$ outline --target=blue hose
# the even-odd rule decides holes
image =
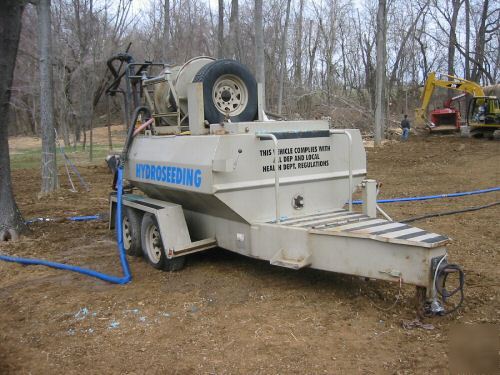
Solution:
[[[66,270],[97,278],[104,281],[116,284],[125,284],[131,281],[132,278],[123,243],[122,230],[122,189],[123,167],[120,166],[117,170],[117,199],[116,222],[116,230],[120,260],[123,272],[123,277],[118,277],[98,272],[93,270],[70,265],[38,259],[34,259],[15,257],[0,255],[0,260],[28,265],[41,265],[57,269]]]
[[[421,196],[414,197],[400,198],[385,199],[377,200],[377,203],[388,203],[401,202],[418,201],[435,199],[444,198],[448,198],[474,195],[492,192],[496,191],[500,191],[500,186],[486,189],[464,192],[453,193],[437,195]],[[351,203],[356,204],[361,204],[364,202],[361,200],[356,200]]]
[[[102,219],[102,216],[99,214],[95,214],[97,215],[82,216],[78,216],[68,217],[67,219],[70,221],[89,221],[98,220]]]
[[[79,216],[66,217],[65,220],[77,222],[92,221],[100,220],[104,217],[100,214],[95,214],[97,215]],[[44,222],[57,221],[60,219],[56,218],[50,218],[38,217],[40,218],[35,218],[25,221],[26,224],[31,224],[39,222]]]

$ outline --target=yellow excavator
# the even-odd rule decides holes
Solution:
[[[427,78],[421,98],[422,103],[420,108],[415,109],[415,121],[417,125],[425,125],[431,132],[440,131],[459,130],[463,123],[461,118],[460,111],[453,106],[454,101],[464,96],[464,94],[454,97],[445,101],[444,108],[432,110],[428,119],[427,115],[427,110],[435,88],[440,87],[467,93],[472,95],[467,111],[465,123],[469,128],[471,135],[480,136],[491,136],[495,130],[500,129],[500,100],[495,96],[487,96],[481,86],[477,83],[453,76],[431,72]]]

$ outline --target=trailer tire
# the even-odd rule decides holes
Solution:
[[[130,256],[142,256],[141,229],[141,225],[143,213],[130,207],[124,207],[122,213],[122,231],[123,243],[125,250],[126,254]]]
[[[228,59],[217,60],[202,67],[194,77],[193,82],[202,82],[203,86],[204,108],[205,120],[211,124],[223,121],[228,110],[230,121],[237,122],[254,121],[257,116],[257,84],[255,79],[251,72],[245,66],[234,60]]]
[[[166,255],[157,220],[155,216],[150,213],[146,213],[143,218],[141,228],[142,248],[146,259],[154,268],[166,271],[176,271],[182,269],[185,263],[185,257],[180,257],[168,259]]]

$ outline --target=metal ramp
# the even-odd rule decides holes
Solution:
[[[446,244],[451,241],[448,237],[406,224],[372,217],[362,213],[339,208],[295,217],[281,217],[278,223],[274,220],[252,225],[252,256],[263,259],[270,259],[270,264],[295,269],[310,268],[376,279],[405,283],[427,288],[428,297],[431,296],[433,281],[433,264],[446,254]],[[271,252],[272,256],[267,255]]]
[[[341,209],[325,212],[294,218],[282,219],[279,224],[291,227],[307,229],[310,233],[373,239],[377,241],[431,248],[442,246],[446,244],[451,240],[448,237],[402,223],[390,221],[384,219],[372,218],[359,212],[355,212]]]

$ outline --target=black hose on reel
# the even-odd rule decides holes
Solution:
[[[453,309],[443,311],[441,315],[446,315],[455,312],[462,304],[464,300],[464,293],[465,275],[462,269],[458,265],[454,264],[446,264],[439,268],[435,280],[435,287],[437,292],[441,297],[444,304],[446,301],[460,291],[460,298],[459,302],[455,305]],[[452,273],[459,273],[459,285],[454,289],[449,292],[446,288],[446,283],[448,275]]]

